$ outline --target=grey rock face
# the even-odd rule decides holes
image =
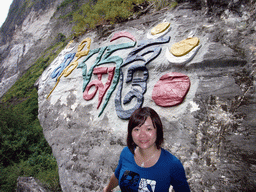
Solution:
[[[52,9],[47,12],[40,14],[32,10],[18,29],[16,29],[9,46],[1,50],[1,55],[5,54],[6,51],[8,54],[1,62],[0,68],[2,72],[0,82],[0,97],[15,83],[21,73],[23,72],[32,65],[22,65],[22,60],[28,52],[32,52],[31,49],[34,49],[39,39],[48,38],[50,34],[49,31],[49,21],[55,10],[56,9]],[[29,60],[32,62],[35,60],[31,59]],[[32,55],[34,54],[28,53]]]
[[[55,27],[58,25],[54,21],[54,15],[56,12],[57,6],[64,0],[54,0],[36,1],[29,5],[30,2],[19,0],[14,0],[10,8],[10,12],[5,22],[1,28],[0,35],[0,97],[2,97],[29,67],[31,67],[42,53],[54,40],[57,35],[61,29],[64,35],[69,35],[62,29],[66,27],[69,28],[69,25]]]
[[[253,39],[254,32],[247,37],[235,35],[239,33],[247,33],[247,28],[240,31],[229,15],[215,20],[205,15],[200,11],[194,10],[187,6],[182,5],[172,11],[164,11],[142,17],[138,20],[131,21],[117,25],[110,31],[110,35],[99,40],[96,33],[92,32],[88,33],[62,51],[59,56],[44,72],[39,81],[39,119],[44,131],[45,137],[51,146],[58,163],[61,184],[63,191],[101,191],[106,184],[117,165],[120,152],[126,144],[127,120],[121,119],[117,116],[115,100],[120,82],[114,90],[102,114],[98,116],[106,98],[106,94],[98,110],[98,91],[91,101],[83,99],[83,74],[86,75],[82,68],[77,68],[67,77],[61,77],[59,83],[47,100],[47,96],[55,85],[57,79],[52,79],[50,75],[61,64],[66,53],[76,53],[78,45],[82,40],[88,37],[92,38],[91,51],[106,46],[132,42],[127,38],[123,38],[110,42],[114,34],[119,31],[126,31],[133,35],[137,41],[137,45],[133,48],[119,50],[110,55],[121,57],[124,62],[128,55],[134,48],[138,47],[141,40],[148,40],[147,35],[153,26],[165,20],[171,23],[171,28],[165,36],[171,36],[170,42],[159,44],[161,51],[157,57],[146,65],[148,72],[147,89],[144,95],[143,106],[149,106],[155,109],[161,117],[164,125],[165,148],[178,157],[182,161],[192,191],[254,191],[256,187],[255,179],[256,165],[255,146],[256,142],[255,121],[255,74],[254,70],[255,54],[248,44],[241,43]],[[170,72],[179,72],[188,76],[191,83],[190,89],[182,104],[171,107],[162,107],[155,104],[152,98],[152,91],[161,76]],[[169,62],[166,56],[166,52],[171,45],[188,37],[191,32],[200,39],[201,47],[192,59],[181,64]],[[126,83],[127,73],[129,65],[121,69],[124,75],[122,98],[132,89],[131,83]],[[85,56],[78,60],[79,64],[83,63],[87,65],[86,73],[92,67],[98,55],[96,54],[84,62]],[[130,103],[121,106],[126,110],[133,108],[138,102],[135,97]],[[114,62],[100,65],[102,67],[118,67]],[[143,73],[138,70],[135,77],[143,77]],[[102,75],[103,84],[107,81],[108,75]],[[242,16],[231,16],[237,20],[243,21]],[[98,79],[96,74],[92,76],[89,82]],[[237,36],[237,40],[234,42],[233,36]],[[134,62],[139,65],[140,61]],[[251,43],[255,43],[255,38]]]
[[[17,180],[17,187],[16,192],[49,192],[46,189],[39,184],[37,182],[33,177],[19,177]]]

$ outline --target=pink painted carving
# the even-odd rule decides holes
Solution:
[[[126,37],[134,41],[136,41],[135,37],[131,34],[130,33],[125,31],[123,31],[115,33],[113,37],[111,38],[110,42],[111,42],[117,39],[122,37]]]
[[[98,109],[101,104],[103,98],[106,92],[110,86],[114,75],[115,67],[108,67],[110,68],[104,67],[98,67],[93,70],[93,74],[97,75],[98,79],[91,81],[87,86],[83,94],[83,98],[86,100],[90,100],[94,97],[98,90],[99,90],[98,104],[97,109]],[[108,79],[104,87],[103,83],[101,82],[102,78],[102,75],[107,73],[109,74],[108,77]],[[89,91],[92,86],[95,86],[96,89],[91,93],[89,93]]]
[[[176,72],[172,72],[166,74],[161,77],[159,81],[155,84],[152,94],[152,98],[157,105],[164,107],[169,107],[177,105],[183,102],[184,99],[190,87],[190,82],[189,77],[181,73]]]

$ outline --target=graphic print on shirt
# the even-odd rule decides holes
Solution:
[[[125,171],[120,181],[120,187],[122,191],[123,192],[153,192],[155,191],[156,181],[142,178],[141,179],[139,174],[132,171],[127,171],[129,170]]]
[[[147,179],[143,179],[143,177],[140,181],[138,192],[153,192],[155,191],[156,181]]]

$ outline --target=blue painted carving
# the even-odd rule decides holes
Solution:
[[[139,94],[139,92],[135,93],[133,93],[134,97],[136,97],[138,102],[136,104],[132,109],[124,110],[122,107],[121,101],[121,97],[123,85],[123,73],[121,68],[120,70],[120,85],[119,85],[115,99],[115,102],[116,112],[119,118],[124,119],[129,119],[131,115],[134,111],[136,109],[140,108],[142,106],[143,102],[143,95]]]
[[[147,47],[154,45],[160,44],[167,43],[170,41],[170,36],[166,36],[168,37],[157,38],[159,39],[145,40],[139,41],[137,47],[132,50],[128,55],[126,59],[122,65],[123,68],[126,65],[135,61],[139,61],[140,60],[145,62],[146,64],[153,60],[155,57],[152,56],[152,58],[147,60],[147,61],[141,56],[143,56],[149,52],[152,48],[150,49],[149,47],[149,50],[147,49],[142,53],[138,55],[136,54]]]
[[[125,61],[121,67],[123,67],[131,63],[138,61],[144,62],[139,64],[134,64],[129,66],[127,74],[126,83],[132,82],[133,87],[139,86],[141,89],[141,91],[136,88],[134,88],[125,95],[123,103],[124,105],[130,103],[133,98],[137,98],[137,104],[132,108],[127,110],[123,109],[121,100],[123,81],[123,76],[120,83],[115,100],[115,105],[118,117],[122,119],[129,119],[130,115],[137,109],[143,105],[144,98],[143,96],[147,89],[147,80],[149,76],[148,71],[146,65],[156,58],[161,52],[162,48],[159,46],[154,46],[163,43],[167,43],[170,41],[170,37],[163,37],[158,39],[144,40],[139,42],[136,48],[133,49],[128,55]],[[133,77],[134,73],[139,70],[143,72],[143,77]],[[149,55],[147,54],[151,54],[147,60],[144,56]]]
[[[56,68],[54,70],[51,75],[52,79],[56,78],[57,81],[57,79],[63,71],[71,62],[74,58],[76,53],[69,53],[64,56],[64,61]]]
[[[144,75],[143,81],[147,81],[149,74],[148,76],[148,71],[145,65],[146,64],[137,64],[135,65],[131,65],[128,69],[126,83],[128,83],[132,81],[133,79],[133,82],[136,81],[137,78],[133,78],[133,73],[134,75],[135,71],[139,70],[143,72],[143,77]],[[139,78],[139,81],[141,81],[141,78]]]
[[[138,102],[140,101],[142,102],[141,105],[142,105],[144,100],[143,95],[146,93],[147,89],[147,83],[145,79],[149,78],[148,77],[148,75],[143,77],[147,77],[143,79],[139,78],[134,78],[132,84],[133,87],[139,86],[141,89],[141,91],[137,90],[139,89],[134,88],[125,95],[124,99],[123,104],[127,104],[135,97],[139,98],[138,99]],[[141,96],[142,98],[143,99],[139,99]],[[140,97],[137,96],[139,95]]]
[[[145,65],[146,65],[151,61],[157,57],[161,52],[162,47],[156,46],[158,47],[149,47],[144,49],[142,53],[135,55],[131,55],[131,58],[127,58],[123,65],[121,66],[125,66],[126,64],[125,62],[131,63],[140,60],[145,62],[143,64],[139,64],[133,65],[128,68],[128,71],[126,83],[130,82],[133,78],[133,74],[135,71],[135,69],[139,70],[144,69],[146,69]],[[152,54],[147,60],[142,56],[148,55],[146,54],[152,53]],[[146,71],[143,73],[147,73],[147,69]]]

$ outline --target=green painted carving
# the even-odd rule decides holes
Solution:
[[[102,114],[110,98],[118,83],[120,74],[120,68],[123,62],[122,58],[118,56],[110,56],[112,53],[118,50],[133,47],[136,45],[136,42],[128,42],[130,43],[125,43],[116,45],[112,45],[105,47],[100,48],[98,49],[90,50],[89,54],[88,55],[78,66],[78,68],[82,68],[83,78],[83,92],[84,92],[92,77],[94,68],[97,66],[104,64],[111,63],[115,63],[116,65],[115,74],[112,82],[113,82],[111,86],[106,95],[106,97],[104,101],[103,106],[99,114],[99,116]],[[86,62],[93,54],[98,53],[96,60],[87,73],[87,67]]]
[[[108,58],[113,52],[118,50],[134,47],[136,44],[136,42],[128,42],[130,43],[126,43],[115,45],[111,45],[107,47],[107,51],[103,58],[104,59]]]
[[[130,43],[126,43],[115,45],[108,46],[107,51],[107,52],[104,56],[102,61],[100,61],[99,65],[109,63],[115,63],[116,65],[115,73],[114,76],[111,87],[107,93],[105,100],[103,104],[103,106],[99,114],[99,116],[102,114],[107,104],[119,81],[120,73],[120,69],[123,62],[123,59],[120,57],[119,56],[115,56],[109,57],[113,52],[117,50],[124,49],[128,48],[133,47],[136,45],[136,42],[132,42]]]
[[[92,57],[90,56],[92,56],[100,51],[101,48],[97,48],[99,49],[90,50],[88,56],[80,63],[79,64],[77,68],[82,68],[83,84],[83,93],[91,78],[92,74],[92,73],[89,75],[87,75],[87,68],[86,61]],[[103,54],[102,52],[101,55]],[[97,62],[97,59],[96,60]]]
[[[109,100],[117,85],[119,81],[120,73],[120,69],[122,62],[123,64],[123,59],[121,57],[117,56],[114,56],[110,57],[100,62],[99,65],[107,63],[114,63],[112,62],[116,63],[116,67],[114,77],[112,81],[112,84],[107,93],[106,97],[104,101],[103,106],[98,116],[100,116],[103,112],[108,103]]]

